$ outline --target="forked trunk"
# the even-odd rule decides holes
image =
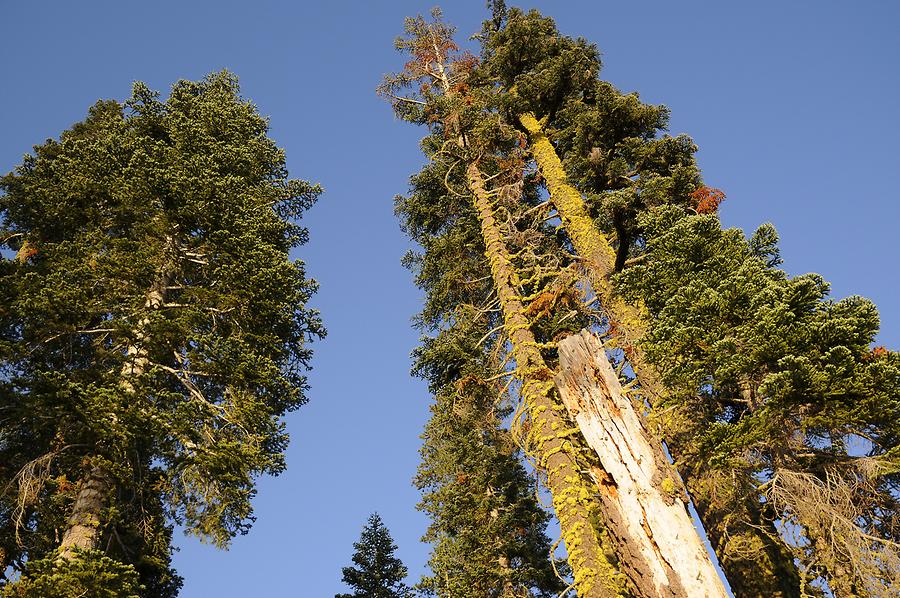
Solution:
[[[637,342],[645,335],[647,315],[643,307],[628,304],[614,292],[610,277],[615,272],[616,252],[607,237],[592,221],[580,192],[568,183],[565,171],[555,149],[546,135],[540,122],[529,112],[518,117],[528,133],[532,153],[550,194],[550,201],[557,212],[577,254],[585,261],[588,280],[614,330],[617,344],[622,348],[640,381],[642,389],[652,403],[658,401],[665,392],[657,371],[646,359]]]

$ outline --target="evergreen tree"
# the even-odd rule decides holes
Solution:
[[[408,571],[399,558],[394,556],[397,547],[379,515],[375,513],[370,516],[362,531],[359,541],[354,543],[353,566],[342,568],[342,581],[355,591],[351,594],[337,594],[335,598],[405,598],[412,595],[410,589],[403,583]]]
[[[165,102],[139,82],[127,103],[97,102],[85,121],[35,149],[18,169],[2,178],[0,238],[19,255],[0,264],[0,368],[0,471],[5,476],[0,504],[0,550],[22,579],[4,590],[9,596],[106,595],[174,596],[181,582],[170,568],[172,524],[179,523],[191,534],[222,547],[250,528],[256,476],[282,472],[287,436],[280,416],[306,402],[306,373],[311,355],[307,343],[325,332],[316,313],[305,306],[316,286],[287,252],[306,241],[307,231],[295,222],[321,192],[317,186],[287,177],[283,153],[267,136],[267,121],[240,95],[235,77],[223,71],[199,82],[179,81]]]
[[[516,223],[522,211],[502,201],[503,194],[482,184],[504,173],[492,170],[485,180],[473,164],[486,168],[487,158],[516,163],[518,152],[499,141],[510,127],[521,126],[550,195],[549,203],[561,221],[560,249],[577,252],[606,316],[607,334],[620,346],[637,377],[639,393],[656,408],[655,420],[687,480],[709,534],[737,593],[753,596],[795,596],[828,586],[841,595],[890,595],[897,567],[896,518],[897,375],[892,352],[868,349],[878,324],[870,303],[855,298],[829,306],[826,285],[802,277],[775,292],[772,280],[790,280],[776,270],[758,275],[752,252],[774,252],[774,232],[764,229],[741,251],[696,233],[719,223],[714,215],[725,194],[703,185],[693,159],[694,146],[688,138],[663,136],[667,109],[649,106],[595,78],[601,67],[596,50],[586,42],[560,36],[551,20],[494,3],[494,19],[484,26],[482,65],[473,59],[446,62],[434,57],[454,50],[443,28],[430,31],[421,44],[408,44],[413,56],[401,85],[424,79],[418,98],[393,97],[400,116],[437,128],[444,138],[430,145],[437,162],[448,161],[444,184],[455,183],[457,196],[474,193],[483,237],[507,326],[515,316],[504,302],[537,306],[546,295],[504,290],[510,267],[520,268],[519,253],[503,253],[525,231],[515,225],[492,230],[490,222]],[[711,335],[695,347],[692,329],[710,316],[722,325],[703,329]],[[705,279],[701,268],[715,269],[716,287],[682,298]],[[460,211],[442,205],[432,224],[451,214],[450,226],[460,226]],[[526,318],[513,324],[539,335],[539,326]],[[821,313],[823,319],[792,323],[806,313]],[[545,353],[537,363],[553,364],[553,353]],[[854,396],[863,403],[846,409]],[[466,169],[467,181],[452,171]],[[522,336],[520,346],[535,344]],[[463,151],[451,151],[453,139]],[[665,236],[670,227],[680,236]]]
[[[859,296],[829,301],[827,283],[815,273],[791,278],[780,270],[776,235],[771,225],[762,226],[748,241],[739,230],[722,230],[714,216],[687,214],[676,208],[649,212],[641,219],[650,236],[646,261],[620,275],[618,282],[625,292],[645,300],[654,318],[644,344],[673,392],[670,402],[683,437],[677,440],[685,470],[704,479],[706,470],[727,472],[741,480],[743,490],[730,494],[698,494],[698,509],[705,510],[718,501],[725,507],[756,497],[766,504],[766,516],[787,522],[789,552],[799,561],[805,592],[827,585],[839,596],[888,596],[897,592],[900,561],[898,538],[898,451],[900,411],[900,354],[871,346],[879,325],[875,305]]]
[[[595,49],[584,41],[559,35],[551,19],[512,9],[485,26],[481,86],[501,90],[498,114],[528,132],[530,145],[571,245],[589,264],[589,277],[608,315],[611,335],[620,343],[638,376],[642,394],[666,417],[657,418],[736,593],[751,596],[794,596],[828,584],[839,595],[890,595],[896,586],[897,554],[896,534],[898,383],[895,353],[870,347],[878,324],[874,305],[857,297],[834,303],[827,300],[827,285],[816,275],[790,279],[778,270],[774,231],[765,226],[748,243],[739,233],[722,231],[714,214],[725,194],[702,185],[693,160],[690,139],[661,136],[668,113],[595,80],[600,67]],[[595,226],[587,226],[578,209],[590,215]],[[610,274],[624,272],[612,286]],[[800,533],[791,539],[788,527]]]
[[[553,595],[564,588],[554,572],[546,532],[547,518],[533,494],[534,481],[519,464],[520,448],[502,422],[510,413],[511,405],[497,376],[505,349],[502,319],[494,298],[491,274],[476,216],[468,198],[449,191],[446,182],[465,188],[460,171],[449,167],[449,162],[438,159],[413,177],[411,195],[397,198],[396,210],[407,233],[423,248],[423,253],[409,253],[404,262],[415,272],[418,285],[426,292],[425,306],[417,321],[424,332],[435,333],[416,353],[415,373],[426,380],[435,398],[431,419],[423,435],[422,462],[415,482],[424,494],[420,507],[433,519],[425,538],[435,545],[429,562],[433,574],[422,581],[422,590],[441,596],[457,596],[471,591],[487,596],[519,596],[528,590],[538,595]],[[421,19],[407,22],[412,38],[429,30]],[[444,143],[439,133],[424,140],[429,153]],[[449,30],[437,29],[444,43],[451,43]],[[409,112],[406,117],[424,122],[430,117]],[[400,111],[415,107],[402,102],[394,105]]]
[[[426,250],[419,259],[420,279],[445,293],[429,292],[424,314],[435,318],[429,323],[439,328],[453,325],[459,309],[468,304],[495,313],[500,323],[484,337],[498,336],[491,345],[504,348],[503,359],[516,362],[510,373],[522,383],[516,390],[520,400],[510,431],[546,477],[566,544],[567,556],[580,596],[609,596],[621,594],[626,582],[610,560],[612,552],[604,547],[607,539],[597,524],[598,485],[591,477],[586,451],[554,389],[551,367],[556,334],[570,333],[584,325],[580,301],[572,301],[571,286],[560,281],[571,280],[571,257],[558,249],[546,254],[554,230],[543,222],[546,214],[535,210],[540,205],[533,177],[524,177],[522,159],[515,154],[522,136],[511,127],[497,127],[497,120],[484,111],[484,95],[471,92],[467,81],[477,61],[472,56],[458,53],[450,29],[438,20],[431,24],[420,18],[407,20],[407,37],[400,39],[397,46],[411,57],[403,72],[388,79],[381,92],[392,99],[397,114],[408,121],[429,125],[433,132],[422,144],[432,161],[414,180],[414,193],[398,205],[408,232]],[[465,292],[487,282],[488,293],[472,298]],[[481,261],[482,267],[466,271],[467,256]],[[486,271],[486,276],[471,278],[473,272]],[[445,570],[459,570],[449,561]]]

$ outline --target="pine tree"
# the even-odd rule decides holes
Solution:
[[[851,300],[830,313],[846,314],[847,330],[836,338],[812,337],[804,359],[822,369],[842,354],[843,396],[867,396],[866,407],[850,413],[833,407],[826,382],[789,383],[796,411],[768,409],[783,403],[776,392],[790,375],[778,372],[797,359],[782,341],[768,356],[780,364],[758,363],[756,372],[698,366],[705,374],[686,385],[670,373],[685,364],[683,320],[691,321],[697,300],[675,302],[672,320],[665,324],[658,310],[691,285],[683,278],[661,290],[656,277],[636,278],[653,267],[653,239],[682,218],[712,218],[725,194],[703,185],[693,160],[694,147],[688,138],[660,136],[668,114],[664,108],[648,106],[595,79],[600,66],[595,49],[584,41],[559,36],[551,20],[498,5],[482,36],[485,50],[481,67],[472,58],[449,63],[435,58],[454,49],[440,28],[410,46],[414,59],[395,83],[408,84],[421,76],[425,81],[418,99],[393,97],[399,114],[442,131],[443,140],[430,145],[437,161],[448,160],[444,184],[461,182],[453,169],[466,170],[462,186],[475,197],[482,237],[507,326],[536,333],[535,322],[516,317],[546,299],[544,293],[517,296],[519,260],[507,248],[522,231],[491,223],[516,221],[521,211],[497,200],[500,190],[483,184],[503,174],[487,166],[491,160],[520,160],[508,149],[495,151],[507,127],[522,126],[562,226],[561,249],[576,250],[604,311],[608,336],[620,346],[637,377],[639,394],[664,416],[655,418],[696,500],[698,509],[736,591],[744,595],[793,596],[826,585],[844,595],[890,594],[895,563],[895,455],[896,373],[889,350],[867,351],[878,322],[869,303]],[[727,364],[747,363],[745,342],[730,341],[715,354]],[[517,362],[553,364],[552,353],[528,359],[521,347],[542,346],[524,336],[511,347]],[[689,260],[668,273],[669,279],[695,265],[700,239],[678,248]],[[747,336],[735,315],[726,311],[723,338]],[[846,445],[863,438],[869,454],[855,465]],[[728,263],[719,246],[705,247],[712,259]],[[640,279],[655,293],[653,304],[638,290]],[[784,522],[800,531],[800,540],[787,538]],[[813,301],[808,309],[824,309],[825,290]],[[787,368],[799,377],[811,377],[814,369]],[[768,246],[772,234],[764,234],[750,246]],[[756,346],[773,346],[772,340],[751,339]],[[739,277],[729,281],[734,288],[747,281]],[[779,312],[768,297],[761,305]],[[766,296],[761,281],[750,285]],[[753,435],[764,429],[768,443]],[[459,214],[443,206],[439,215]],[[747,301],[732,292],[728,300]]]
[[[408,570],[394,554],[397,548],[387,528],[383,523],[379,515],[375,513],[370,516],[362,531],[359,541],[354,543],[353,566],[342,568],[342,581],[355,591],[351,594],[337,594],[335,598],[406,598],[412,595],[410,590],[404,583]]]
[[[475,216],[468,203],[445,189],[445,176],[459,177],[440,163],[429,165],[412,178],[412,194],[398,198],[396,209],[408,234],[426,250],[421,254],[410,253],[404,262],[416,273],[417,282],[426,294],[425,306],[418,319],[423,331],[437,334],[416,351],[415,373],[426,380],[435,398],[431,420],[425,430],[421,466],[415,483],[425,493],[420,506],[433,519],[425,538],[435,544],[430,563],[433,575],[423,581],[423,588],[440,596],[453,596],[473,587],[489,597],[529,588],[541,594],[563,589],[553,572],[545,529],[547,521],[533,494],[533,481],[518,464],[519,447],[500,421],[509,415],[510,406],[497,375],[503,355],[502,319],[491,298],[493,285]],[[444,219],[448,210],[460,219],[452,226]]]
[[[0,505],[0,549],[22,579],[5,590],[13,597],[85,592],[100,595],[174,596],[181,582],[170,568],[172,524],[182,524],[189,533],[223,547],[250,528],[256,476],[282,472],[287,437],[280,417],[307,401],[305,373],[311,356],[307,343],[325,332],[316,313],[305,306],[316,286],[287,252],[306,241],[307,231],[295,222],[321,192],[315,185],[287,178],[283,153],[267,136],[267,121],[240,95],[235,77],[223,71],[199,82],[179,81],[165,102],[139,82],[127,103],[97,102],[83,122],[37,148],[16,171],[2,178],[2,238],[19,256],[2,263],[0,322],[0,413],[0,468],[5,478]],[[108,579],[104,587],[82,581]]]
[[[497,378],[505,348],[501,317],[492,294],[493,284],[476,215],[468,198],[447,191],[446,180],[465,189],[460,173],[438,159],[412,178],[412,191],[408,197],[397,197],[396,210],[406,231],[425,251],[408,255],[404,262],[415,272],[417,283],[425,292],[425,306],[418,319],[421,330],[433,334],[416,353],[415,373],[426,380],[435,398],[430,421],[423,436],[422,463],[415,483],[424,493],[420,507],[433,519],[425,538],[435,545],[429,563],[433,573],[421,583],[422,590],[441,596],[459,596],[471,591],[486,596],[556,595],[564,586],[554,573],[546,532],[547,518],[533,493],[534,481],[519,464],[520,448],[501,421],[509,416],[511,405],[504,388],[510,386]],[[428,137],[424,143],[434,151],[444,142],[438,134]],[[422,20],[411,20],[407,25],[424,33]],[[396,104],[396,109],[405,110],[407,104]]]

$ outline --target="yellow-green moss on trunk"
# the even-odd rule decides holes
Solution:
[[[626,354],[641,384],[642,389],[652,403],[659,402],[665,390],[654,367],[648,363],[638,343],[647,329],[647,312],[643,306],[626,303],[614,291],[610,278],[614,271],[616,253],[609,240],[591,219],[581,193],[569,183],[562,163],[546,134],[540,121],[531,112],[519,115],[519,121],[528,133],[531,151],[550,194],[550,201],[555,208],[578,255],[585,261],[589,281],[609,321],[617,343]]]
[[[521,297],[516,289],[517,275],[514,269],[481,174],[476,164],[472,163],[467,168],[467,180],[478,215],[488,260],[504,317],[504,326],[510,340],[519,378],[522,382],[521,399],[530,424],[523,440],[527,451],[546,474],[574,578],[576,590],[580,598],[607,598],[627,595],[624,577],[606,557],[603,535],[596,524],[594,503],[597,490],[581,471],[576,459],[579,434],[565,415],[565,409],[557,396],[551,370],[547,367],[531,331]]]

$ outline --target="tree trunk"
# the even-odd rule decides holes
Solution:
[[[60,545],[59,560],[72,560],[75,556],[75,549],[87,550],[99,548],[103,512],[108,506],[109,497],[116,488],[112,477],[102,465],[96,465],[80,480],[80,487]],[[149,313],[139,321],[134,330],[131,343],[126,350],[126,359],[119,372],[119,387],[126,395],[136,395],[135,380],[144,374],[149,364],[149,352],[147,346],[149,336],[146,329],[150,322],[149,314],[160,309],[165,303],[166,289],[171,283],[174,272],[176,245],[172,236],[165,236],[164,260],[157,277],[146,294],[144,307]]]
[[[504,317],[504,325],[510,340],[519,378],[522,382],[521,397],[529,418],[530,426],[525,439],[527,450],[547,476],[547,483],[561,528],[579,598],[594,598],[619,596],[624,594],[621,576],[606,557],[601,536],[592,520],[592,506],[596,504],[597,490],[583,474],[576,460],[576,449],[572,439],[579,433],[566,418],[565,409],[555,396],[552,372],[545,363],[531,331],[517,287],[517,278],[498,223],[494,217],[489,196],[478,168],[473,162],[467,169],[468,186],[473,195],[488,259]]]
[[[519,115],[519,121],[527,131],[533,155],[550,194],[550,198],[577,253],[585,262],[587,278],[607,317],[617,346],[623,350],[640,384],[641,391],[651,405],[658,405],[667,395],[658,371],[647,359],[638,343],[647,331],[648,314],[643,305],[630,305],[615,293],[609,277],[615,272],[616,253],[606,236],[592,221],[580,192],[568,183],[564,168],[542,125],[532,113]],[[741,514],[717,511],[711,504],[709,509],[701,510],[698,503],[698,511],[708,531],[722,541],[713,543],[728,578],[741,596],[767,598],[799,596],[799,587],[790,581],[799,579],[797,568],[785,546],[773,546],[777,539],[759,530],[771,524],[761,519],[759,510],[748,510]],[[742,533],[748,539],[759,559],[759,574],[744,569],[746,559],[729,557],[729,521],[740,519],[742,514],[748,516],[748,521],[741,521]],[[710,484],[727,486],[730,482],[726,471],[705,471],[703,480],[691,475],[685,475],[685,482],[692,496],[707,493]],[[679,446],[670,442],[669,449],[676,458],[681,451]],[[747,580],[750,585],[743,588],[738,578]],[[737,550],[746,550],[744,545]]]
[[[102,523],[101,518],[103,511],[107,508],[109,496],[112,490],[112,483],[108,475],[102,467],[94,467],[81,481],[80,487],[60,545],[59,560],[72,560],[76,555],[76,550],[90,550],[97,549],[101,540],[100,534]]]
[[[122,390],[131,396],[135,393],[134,381],[145,373],[149,362],[147,345],[149,340],[147,326],[151,323],[149,314],[160,309],[165,304],[166,291],[174,275],[174,267],[176,246],[174,240],[171,236],[167,236],[165,249],[166,253],[165,259],[166,263],[161,268],[158,276],[146,294],[145,305],[148,315],[141,319],[134,330],[132,343],[126,348],[126,360],[121,369],[119,385]]]
[[[793,556],[787,546],[779,539],[777,530],[763,514],[756,493],[740,495],[742,489],[737,487],[727,471],[708,469],[702,472],[685,471],[685,478],[697,512],[731,586],[738,598],[801,598],[800,572],[793,563]]]
[[[616,252],[606,235],[593,223],[580,192],[568,183],[565,171],[555,149],[547,137],[540,122],[530,112],[519,116],[520,122],[528,133],[533,155],[550,194],[550,201],[556,209],[565,230],[578,254],[586,263],[587,277],[609,321],[618,345],[626,354],[632,367],[640,381],[642,390],[652,405],[664,396],[665,390],[655,369],[646,359],[637,342],[646,332],[647,313],[643,306],[629,305],[615,293],[609,277],[614,274],[617,257]]]
[[[598,457],[602,470],[594,473],[606,490],[602,495],[602,509],[607,528],[617,545],[622,565],[621,570],[631,579],[639,596],[685,598],[699,596],[714,598],[727,596],[725,588],[687,510],[687,500],[677,474],[666,458],[661,445],[648,434],[641,417],[625,394],[599,340],[586,329],[579,334],[570,336],[559,343],[560,371],[554,379],[564,403]]]

